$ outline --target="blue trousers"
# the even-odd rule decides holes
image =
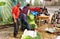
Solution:
[[[21,21],[21,28],[22,30],[26,29],[30,30],[30,26],[28,22],[27,15],[26,15],[22,13],[21,14],[20,16],[22,17],[20,17]],[[25,28],[24,29],[24,27],[25,27]]]

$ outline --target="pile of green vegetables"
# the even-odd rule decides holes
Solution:
[[[28,23],[30,24],[30,28],[34,30],[37,26],[35,22],[35,19],[33,14],[32,16],[31,12],[28,16]]]

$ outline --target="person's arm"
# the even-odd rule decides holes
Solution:
[[[13,8],[12,11],[12,15],[14,19],[14,22],[16,22],[15,14],[16,12],[16,8]]]
[[[27,15],[29,15],[30,11],[29,9]]]
[[[16,24],[16,20],[14,12],[12,15],[13,15],[14,21]]]

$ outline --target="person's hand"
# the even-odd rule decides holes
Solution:
[[[13,21],[16,23],[16,20]]]

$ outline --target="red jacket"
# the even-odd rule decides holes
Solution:
[[[31,12],[32,11],[36,11],[39,12],[41,10],[40,7],[30,7]]]

